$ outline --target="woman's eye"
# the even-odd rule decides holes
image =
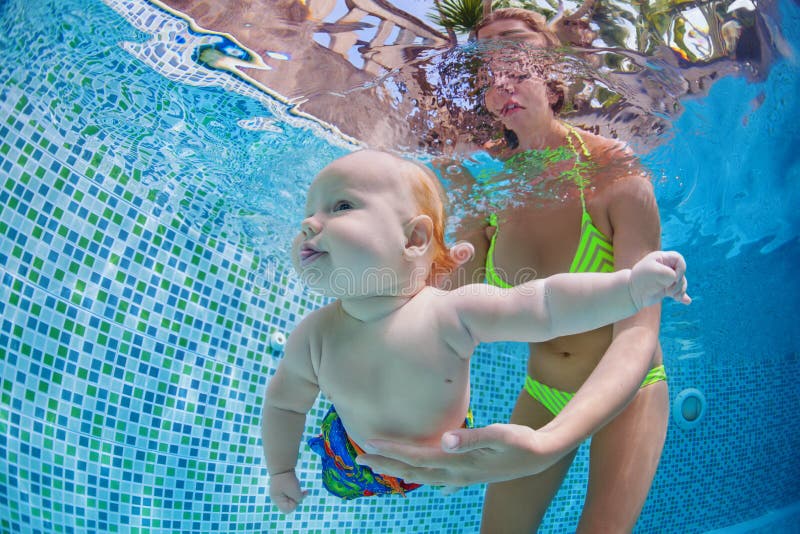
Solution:
[[[343,201],[337,201],[333,208],[333,212],[337,212],[342,211],[349,210],[353,208],[352,204],[348,201],[341,200]]]

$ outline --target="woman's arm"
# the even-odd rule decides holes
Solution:
[[[573,448],[600,429],[622,411],[637,393],[645,376],[651,367],[658,344],[661,305],[656,305],[639,311],[635,315],[614,324],[612,341],[597,366],[561,413],[539,430],[557,435],[559,445]],[[629,268],[650,251],[660,249],[660,221],[652,185],[646,177],[634,177],[609,185],[608,215],[613,231],[613,243],[616,269]]]

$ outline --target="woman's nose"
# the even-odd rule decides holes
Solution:
[[[510,77],[505,75],[496,75],[493,79],[492,87],[498,90],[501,90],[507,93],[513,93],[513,86],[512,81]]]
[[[307,238],[312,236],[318,234],[320,230],[320,224],[315,217],[311,216],[305,218],[301,223],[301,231]]]

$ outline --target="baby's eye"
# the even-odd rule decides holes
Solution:
[[[353,208],[352,202],[344,200],[340,200],[335,203],[332,211],[335,213],[341,211],[345,211]]]

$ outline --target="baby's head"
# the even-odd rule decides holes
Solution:
[[[426,280],[430,282],[449,273],[458,266],[458,262],[454,259],[450,249],[445,242],[444,236],[447,219],[447,205],[446,194],[439,180],[432,170],[418,162],[397,158],[402,163],[404,178],[411,187],[418,214],[429,217],[432,224],[430,239],[428,270]]]
[[[365,150],[349,154],[336,160],[322,170],[309,188],[306,207],[306,216],[293,246],[293,258],[296,269],[307,284],[330,296],[342,297],[381,294],[396,294],[417,288],[421,282],[428,282],[450,271],[457,265],[444,241],[444,229],[446,221],[444,193],[434,173],[420,164],[383,152]]]

